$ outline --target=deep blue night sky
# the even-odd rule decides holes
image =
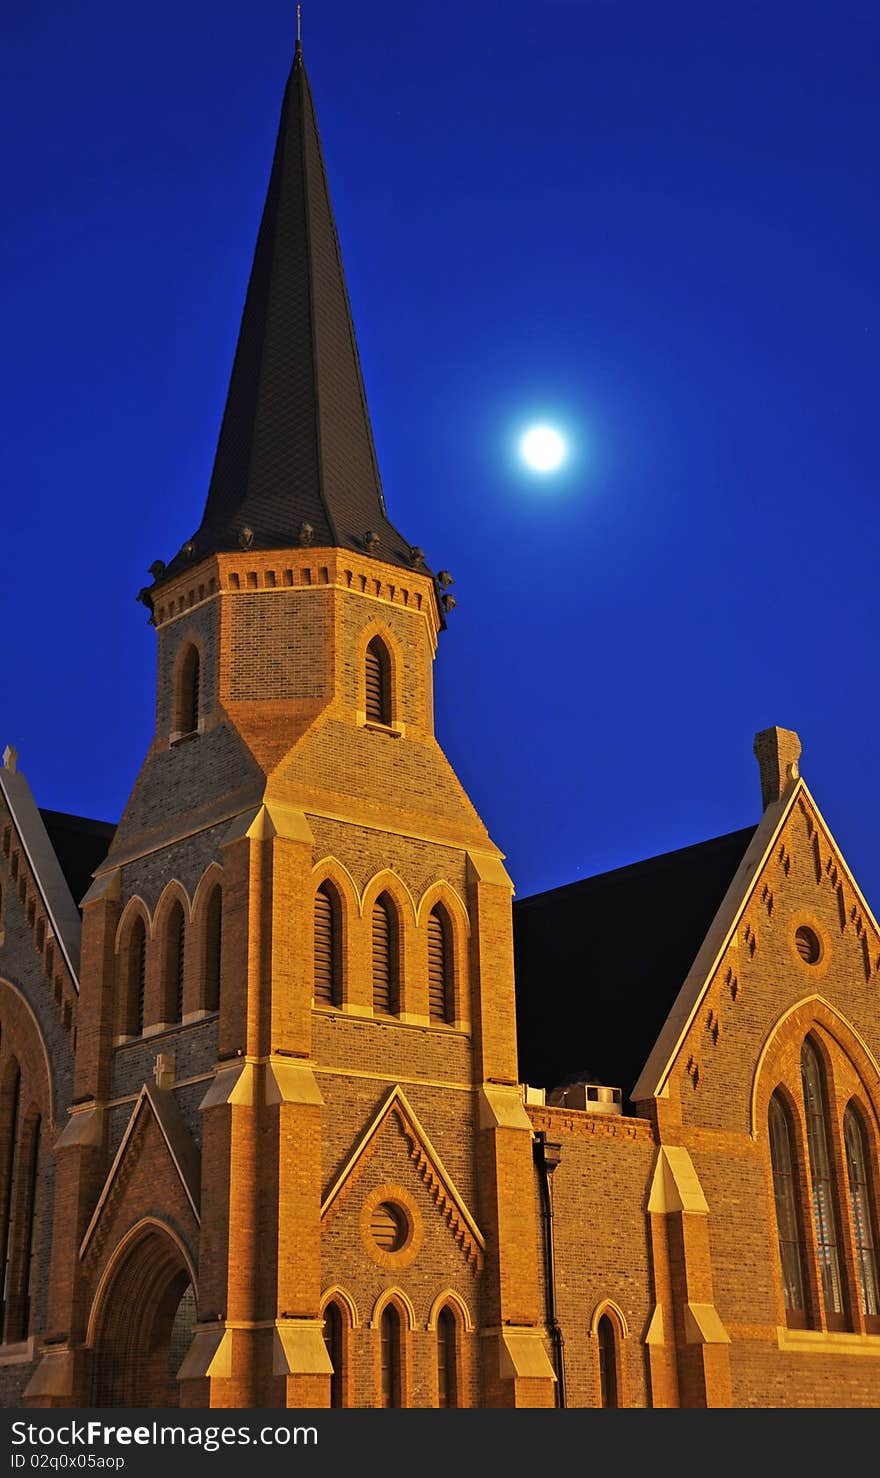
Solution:
[[[408,539],[454,573],[457,602],[437,659],[438,735],[525,894],[753,823],[761,806],[752,735],[774,722],[801,732],[805,777],[875,911],[880,905],[876,644],[880,7],[869,4],[728,0],[476,0],[467,6],[341,1],[304,5],[304,49],[317,107],[389,512]],[[152,734],[155,635],[135,597],[155,557],[170,559],[201,518],[292,46],[294,5],[286,0],[155,0],[150,7],[37,0],[4,12],[2,73],[2,536],[0,744],[14,743],[40,805],[116,819]],[[535,418],[557,421],[576,448],[565,474],[539,480],[515,460],[515,437]]]

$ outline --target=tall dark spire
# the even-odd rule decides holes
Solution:
[[[311,92],[303,59],[299,40],[286,87],[270,181],[255,252],[210,486],[201,526],[167,570],[168,575],[209,554],[238,548],[243,541],[257,549],[296,547],[304,524],[312,527],[311,544],[360,550],[388,562],[413,565],[412,549],[387,518]]]

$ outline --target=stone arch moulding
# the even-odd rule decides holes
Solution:
[[[387,893],[402,913],[406,914],[406,925],[415,924],[417,910],[415,900],[411,891],[403,879],[389,869],[384,869],[370,877],[364,888],[360,903],[360,917],[365,918],[378,897],[383,893]]]
[[[129,899],[121,913],[114,938],[114,954],[118,957],[129,932],[138,916],[143,918],[146,928],[146,936],[148,941],[153,937],[154,927],[154,918],[142,896],[136,893]]]
[[[185,916],[185,920],[188,925],[192,923],[194,910],[185,887],[178,879],[172,878],[164,887],[156,904],[153,915],[153,933],[150,937],[155,937],[160,927],[164,925],[164,916],[175,900],[182,904]]]
[[[360,630],[357,643],[358,701],[363,697],[363,676],[367,650],[371,642],[377,637],[385,646],[391,666],[392,702],[392,719],[394,718],[396,705],[394,701],[396,685],[399,681],[404,665],[404,657],[400,641],[389,625],[380,617],[373,617]]]
[[[222,865],[212,860],[202,874],[194,890],[191,908],[191,919],[196,920],[201,918],[207,902],[215,886],[223,886],[224,875]]]
[[[56,1124],[55,1103],[55,1091],[49,1054],[38,1018],[24,992],[5,976],[0,976],[0,1017],[2,1014],[3,990],[10,991],[23,1011],[28,1030],[32,1030],[38,1042],[44,1066],[48,1095],[48,1113],[52,1126]]]
[[[416,920],[418,927],[422,927],[426,922],[432,910],[438,905],[444,905],[451,916],[453,927],[462,929],[466,938],[470,937],[470,921],[466,906],[458,892],[450,882],[438,881],[429,885],[419,900],[416,909]]]
[[[629,1338],[629,1329],[626,1317],[619,1305],[611,1299],[602,1299],[595,1307],[591,1316],[589,1330],[591,1336],[597,1337],[599,1323],[603,1316],[609,1315],[616,1323],[620,1337],[625,1340]]]
[[[369,1327],[373,1329],[379,1329],[382,1314],[388,1304],[394,1304],[400,1313],[405,1317],[407,1330],[410,1334],[418,1328],[414,1306],[408,1296],[399,1287],[393,1286],[382,1290],[374,1305],[369,1322]]]
[[[428,1332],[435,1332],[437,1328],[437,1321],[442,1308],[450,1305],[454,1306],[460,1317],[462,1329],[467,1333],[474,1333],[476,1328],[466,1302],[458,1292],[451,1288],[446,1288],[436,1296],[430,1307],[426,1327]]]
[[[361,899],[358,887],[349,869],[333,854],[324,857],[312,867],[312,879],[313,891],[317,891],[323,882],[329,881],[346,894],[345,903],[353,907],[355,912],[361,914]]]
[[[357,1329],[362,1326],[354,1299],[341,1285],[333,1284],[321,1295],[320,1306],[321,1315],[325,1313],[327,1306],[331,1303],[343,1304],[347,1311],[351,1329]]]
[[[760,1108],[763,1096],[769,1101],[770,1093],[761,1094],[768,1060],[781,1038],[794,1034],[801,1038],[805,1037],[813,1025],[825,1030],[836,1040],[841,1049],[850,1059],[869,1097],[875,1112],[880,1120],[880,1065],[859,1031],[826,999],[815,993],[796,1002],[779,1017],[765,1037],[758,1056],[752,1080],[750,1099],[750,1137],[755,1141],[762,1132]]]

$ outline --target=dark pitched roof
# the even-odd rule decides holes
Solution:
[[[575,1077],[622,1088],[625,1095],[631,1091],[755,831],[749,828],[516,901],[513,909],[520,1080],[549,1089]]]
[[[93,872],[106,857],[116,828],[115,824],[40,808],[40,814],[74,901],[78,906],[91,884]]]
[[[284,95],[276,147],[205,510],[191,550],[179,553],[160,579],[209,554],[239,548],[242,529],[251,529],[256,550],[297,547],[302,523],[312,525],[314,546],[353,548],[385,561],[413,567],[413,549],[387,519],[348,297],[311,92],[299,43]],[[369,529],[379,537],[374,551],[365,549],[364,537]]]

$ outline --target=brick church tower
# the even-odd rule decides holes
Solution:
[[[432,664],[445,618],[445,583],[389,521],[381,487],[309,83],[299,43],[290,76],[202,524],[142,594],[158,636],[156,732],[115,836],[84,900],[72,1110],[57,1144],[47,1334],[23,1400],[30,1405],[328,1406],[554,1405],[554,1375],[546,1347],[532,1127],[518,1086],[510,886],[501,858],[433,735]]]

